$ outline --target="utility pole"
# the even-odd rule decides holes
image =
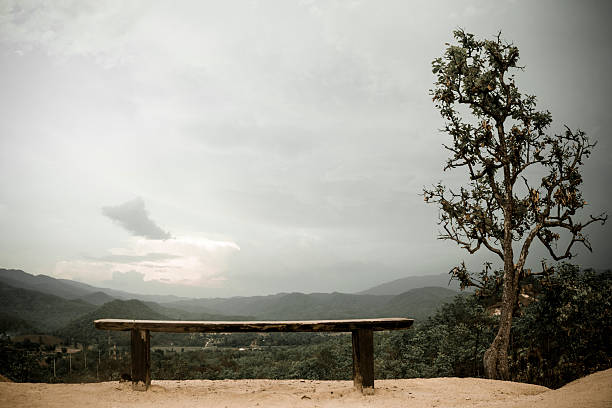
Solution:
[[[72,353],[69,352],[68,355],[69,353],[69,371],[71,374],[71,357]]]
[[[53,364],[53,375],[55,379],[56,377],[56,358],[54,355]]]

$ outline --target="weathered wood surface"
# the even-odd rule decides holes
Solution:
[[[352,331],[353,368],[353,376],[354,386],[358,389],[368,393],[365,389],[370,388],[373,392],[374,382],[374,361],[373,338],[373,331],[368,329],[360,329]]]
[[[151,382],[150,369],[150,332],[147,330],[132,329],[131,332],[131,370],[132,386],[134,390],[145,391],[149,388]]]
[[[361,329],[367,329],[377,331],[406,329],[412,326],[414,319],[400,318],[386,318],[382,319],[321,320],[303,321],[169,321],[112,319],[102,319],[94,321],[95,329],[122,331],[137,329],[158,332],[173,332],[182,333],[200,332],[219,333],[242,332],[351,332]]]
[[[299,321],[244,321],[240,322],[202,321],[166,321],[144,320],[102,319],[94,321],[95,328],[102,330],[131,331],[132,383],[134,390],[148,390],[151,381],[150,368],[150,332],[173,332],[184,333],[199,332],[220,333],[243,332],[351,332],[353,349],[353,378],[355,387],[361,390],[364,394],[372,393],[374,389],[374,366],[373,331],[406,329],[412,326],[414,320],[405,318],[385,318],[381,319],[323,320]]]

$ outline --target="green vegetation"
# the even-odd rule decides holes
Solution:
[[[535,290],[540,293],[536,301],[525,307],[513,326],[513,340],[511,359],[511,368],[517,381],[535,383],[551,387],[559,387],[566,383],[596,371],[612,367],[612,272],[596,273],[590,270],[581,272],[574,265],[562,264],[548,275],[534,281]]]
[[[315,334],[299,334],[291,340],[300,338],[304,342],[292,346],[278,345],[279,341],[294,336],[270,336],[272,344],[250,349],[248,344],[243,344],[246,348],[220,348],[198,352],[163,354],[159,352],[152,353],[152,378],[183,379],[205,378],[210,379],[244,379],[259,378],[282,379],[350,379],[352,371],[352,355],[350,334],[332,336]],[[240,338],[228,334],[227,338]],[[263,337],[256,334],[252,337]],[[230,343],[237,344],[232,339]]]
[[[20,318],[6,313],[0,312],[0,333],[6,333],[16,335],[28,333],[35,333],[38,331],[33,325],[26,321]]]
[[[69,300],[56,296],[35,291],[10,286],[0,281],[0,309],[4,314],[12,317],[16,317],[41,330],[49,332],[60,328],[66,325],[72,320],[86,313],[94,310],[97,307],[81,300]]]
[[[612,367],[612,272],[596,273],[590,270],[582,271],[574,265],[562,264],[544,276],[532,277],[526,282],[523,292],[531,292],[531,298],[522,306],[517,304],[509,350],[510,378],[515,381],[528,382],[555,388],[596,371]],[[481,291],[479,295],[458,296],[453,303],[442,306],[435,315],[412,330],[400,333],[392,333],[385,337],[381,345],[384,355],[376,360],[378,378],[414,377],[463,376],[479,377],[484,375],[483,355],[495,335],[498,317],[490,313],[496,309],[497,303]],[[500,298],[499,290],[493,297]]]
[[[111,344],[125,345],[129,345],[130,340],[126,333],[118,332],[108,332],[96,330],[93,325],[94,320],[106,318],[127,319],[160,320],[166,320],[167,317],[153,311],[142,302],[137,300],[122,301],[120,300],[114,300],[105,304],[93,311],[81,316],[68,324],[68,325],[57,331],[58,335],[63,338],[70,339],[70,343],[77,342],[88,344],[97,344],[108,343],[110,338]]]
[[[440,377],[448,376],[465,377],[479,377],[483,375],[482,357],[494,334],[493,329],[497,320],[492,317],[473,295],[464,295],[455,297],[454,302],[444,305],[430,318],[412,330],[400,333],[392,333],[386,337],[382,344],[383,356],[377,360],[382,369],[383,378]]]
[[[517,304],[509,349],[510,379],[556,387],[598,370],[609,368],[612,364],[612,352],[609,340],[612,336],[612,272],[581,271],[575,266],[563,264],[543,276],[532,276],[523,286],[524,302]],[[186,334],[172,333],[152,333],[152,375],[154,379],[220,379],[259,378],[282,379],[351,379],[351,337],[345,334],[297,333]],[[490,281],[489,290],[457,295],[427,318],[420,321],[410,330],[375,334],[375,370],[377,378],[438,377],[442,376],[479,377],[484,375],[483,355],[495,335],[499,317],[495,314],[500,295],[499,287]],[[50,336],[0,337],[0,373],[14,381],[75,382],[118,380],[122,373],[129,373],[129,332],[105,332],[94,330],[92,320],[103,317],[153,319],[166,318],[142,302],[114,300],[78,318],[56,333],[64,342],[56,347]],[[436,290],[431,288],[421,292],[435,298]]]
[[[394,316],[399,313],[404,313],[400,316],[408,316],[421,322],[431,315],[442,305],[453,300],[458,292],[441,287],[426,287],[424,288],[412,289],[406,292],[393,297],[383,306],[377,312],[377,317],[383,317]]]

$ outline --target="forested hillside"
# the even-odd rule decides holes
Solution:
[[[95,300],[93,302],[97,303],[103,299],[97,292],[105,293],[108,297],[125,300],[136,299],[145,301],[164,302],[176,301],[185,298],[169,295],[148,295],[128,292],[101,287],[97,287],[80,282],[67,279],[60,279],[45,275],[33,275],[20,270],[0,268],[0,281],[14,287],[37,291],[69,299],[86,298],[93,295]]]
[[[74,319],[95,309],[94,305],[85,302],[81,300],[69,300],[60,297],[39,292],[10,286],[4,283],[0,282],[0,310],[7,316],[24,320],[29,324],[43,331],[52,331],[64,326]]]
[[[200,309],[209,310],[218,313],[222,312],[243,315],[247,314],[260,319],[328,319],[391,317],[408,317],[420,320],[430,315],[443,303],[452,299],[458,292],[453,290],[438,287],[436,288],[417,288],[397,296],[385,295],[364,295],[336,293],[315,293],[311,294],[295,293],[253,297],[243,297],[224,299],[199,299],[187,300],[170,303],[164,305],[195,312]]]
[[[0,270],[1,304],[4,316],[0,316],[0,323],[12,328],[6,333],[25,334],[29,331],[50,332],[60,329],[66,334],[77,327],[73,321],[99,316],[119,318],[145,318],[137,316],[161,316],[158,318],[181,320],[275,320],[333,319],[381,317],[407,317],[423,320],[434,312],[443,303],[451,300],[459,292],[441,287],[417,288],[397,296],[387,295],[365,295],[337,293],[284,293],[266,296],[202,299],[192,299],[161,303],[146,301],[128,304],[126,299],[115,299],[107,293],[79,283],[51,278],[43,275],[33,276],[18,270]],[[14,287],[6,283],[10,281],[22,287]],[[8,322],[12,319],[19,319],[23,323]],[[44,293],[26,287],[49,291]],[[52,293],[60,293],[67,297],[56,296]],[[83,295],[83,289],[92,291]]]
[[[459,290],[459,285],[457,281],[451,281],[447,273],[443,273],[439,274],[418,276],[410,276],[383,283],[360,292],[358,294],[381,295],[398,295],[407,291],[424,287],[440,287],[455,290]]]
[[[167,316],[162,315],[152,310],[142,302],[137,300],[121,301],[123,300],[113,300],[92,311],[81,316],[56,332],[60,336],[66,338],[73,339],[73,341],[90,344],[98,344],[107,342],[110,336],[112,342],[123,345],[129,344],[129,333],[125,332],[106,332],[95,329],[93,325],[94,320],[107,318],[126,319],[161,320],[168,320]]]

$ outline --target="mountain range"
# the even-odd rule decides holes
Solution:
[[[459,290],[459,282],[455,280],[450,280],[448,273],[444,273],[440,274],[419,276],[411,276],[395,280],[381,284],[360,292],[358,294],[381,295],[398,295],[412,289],[424,287],[441,287]]]
[[[284,320],[401,317],[409,317],[421,320],[433,313],[437,308],[457,295],[459,291],[439,286],[417,286],[431,282],[440,284],[441,276],[405,278],[392,285],[383,284],[358,294],[334,293],[282,293],[265,296],[190,299],[171,296],[142,295],[96,287],[78,282],[41,275],[35,276],[19,270],[0,269],[0,327],[13,334],[34,331],[70,336],[80,333],[87,338],[98,337],[93,330],[92,320],[103,318],[206,320]]]
[[[67,299],[54,295],[26,289],[13,287],[0,280],[0,309],[4,315],[20,319],[26,322],[30,325],[44,331],[51,331],[59,328],[67,324],[74,319],[84,314],[95,310],[96,306],[79,299]]]
[[[169,295],[148,295],[132,293],[108,288],[101,288],[68,279],[61,279],[55,278],[45,275],[32,275],[21,270],[11,269],[0,269],[0,281],[14,287],[22,288],[50,294],[68,299],[74,299],[88,297],[96,292],[100,292],[110,296],[106,300],[117,299],[136,299],[145,301],[162,302],[168,302],[185,299],[181,297]]]

